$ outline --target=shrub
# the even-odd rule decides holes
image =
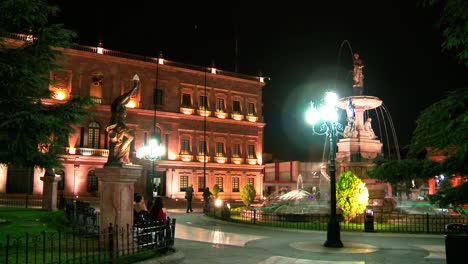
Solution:
[[[336,187],[337,195],[337,205],[341,210],[344,218],[354,217],[358,214],[363,213],[368,203],[369,196],[367,186],[366,188],[365,183],[350,171],[347,171],[341,175]]]
[[[245,184],[241,190],[240,195],[243,202],[248,208],[253,201],[254,201],[256,194],[256,192],[254,188],[251,184],[247,184],[246,186]]]
[[[219,186],[216,184],[215,184],[212,189],[212,192],[216,199],[217,197],[218,199],[218,195],[220,191],[220,190]]]

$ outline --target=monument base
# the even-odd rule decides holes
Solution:
[[[100,194],[100,230],[104,230],[108,231],[111,224],[115,231],[127,230],[127,224],[131,229],[133,226],[133,211],[134,189],[134,184],[142,175],[142,165],[124,165],[120,166],[108,166],[94,170],[99,180]],[[118,241],[123,245],[127,245],[126,241]],[[124,240],[129,236],[124,235]],[[123,248],[119,244],[119,248]]]

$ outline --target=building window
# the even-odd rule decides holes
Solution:
[[[248,145],[248,158],[251,159],[256,158],[255,151],[255,146],[253,145]]]
[[[225,156],[224,151],[224,143],[220,142],[217,142],[216,145],[216,156],[220,157],[224,157]]]
[[[254,178],[248,178],[248,184],[249,184],[253,186],[254,186]]]
[[[89,192],[93,192],[98,191],[98,179],[96,175],[94,170],[92,170],[88,172],[87,179],[87,191]]]
[[[180,176],[180,192],[185,192],[185,191],[188,186],[188,176]]]
[[[220,192],[223,192],[223,177],[216,177],[215,181],[218,186],[220,190]]]
[[[235,157],[240,157],[241,153],[240,152],[240,144],[233,144],[232,152],[232,156]]]
[[[233,177],[232,180],[232,192],[239,192],[239,177]]]
[[[203,192],[205,188],[204,179],[204,177],[202,176],[198,176],[198,192]]]
[[[191,95],[189,94],[184,93],[183,95],[182,93],[182,106],[185,107],[191,107],[192,103],[191,102]]]
[[[181,154],[190,154],[190,144],[188,139],[182,139],[181,142]]]
[[[240,113],[241,111],[241,106],[240,101],[235,100],[234,102],[233,100],[233,112]]]
[[[205,110],[203,109],[207,109],[208,105],[207,104],[207,98],[204,94],[203,96],[200,96],[199,99],[199,108]]]
[[[255,115],[255,107],[254,103],[249,103],[248,106],[248,114],[251,115]]]
[[[217,98],[216,103],[216,110],[221,111],[223,111],[225,108],[224,101],[225,100],[221,98]]]
[[[88,148],[93,148],[98,149],[100,144],[100,125],[96,122],[91,122],[88,127]]]
[[[154,89],[154,93],[153,104],[157,106],[159,106],[163,105],[163,90],[161,89]]]
[[[204,155],[206,150],[206,145],[205,141],[199,141],[198,148],[198,154],[200,155]]]

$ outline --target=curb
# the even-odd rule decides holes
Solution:
[[[178,263],[182,261],[185,257],[185,254],[179,250],[174,250],[176,251],[172,253],[168,253],[162,256],[156,258],[145,260],[140,262],[136,262],[136,264],[167,264]]]

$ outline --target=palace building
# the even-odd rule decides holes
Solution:
[[[158,59],[108,50],[102,47],[79,46],[72,49],[63,49],[65,56],[59,63],[63,68],[59,71],[50,73],[52,83],[50,87],[55,97],[44,101],[53,105],[74,96],[93,96],[98,104],[92,110],[93,114],[80,124],[69,138],[68,146],[64,146],[63,163],[64,168],[55,172],[61,179],[58,184],[59,192],[68,197],[90,198],[99,195],[99,183],[94,169],[103,167],[107,161],[108,151],[108,136],[106,129],[110,119],[110,105],[115,98],[132,88],[134,74],[139,76],[140,84],[127,106],[126,123],[134,133],[131,149],[131,162],[144,166],[143,175],[135,185],[135,192],[147,195],[158,195],[173,198],[183,198],[185,188],[192,184],[195,191],[195,198],[201,198],[203,189],[217,184],[221,190],[219,196],[223,199],[240,199],[240,189],[247,184],[253,184],[259,199],[262,193],[264,165],[262,160],[264,123],[262,113],[262,93],[265,77],[245,75],[221,70],[214,67],[200,67],[166,60],[160,55]],[[4,165],[0,179],[4,192],[29,192],[13,178]],[[164,149],[157,160],[146,159],[139,154],[155,135]],[[29,193],[42,194],[41,170],[36,169],[32,174],[15,178],[20,179],[28,178],[32,182]]]

